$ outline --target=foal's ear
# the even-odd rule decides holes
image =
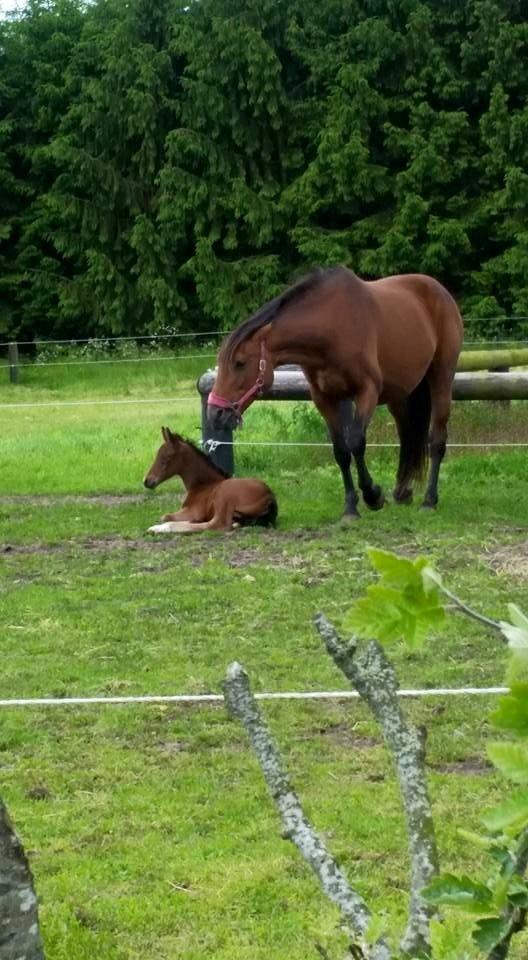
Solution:
[[[166,427],[162,426],[161,431],[162,437],[165,442],[168,442],[169,438],[168,434],[171,432]]]

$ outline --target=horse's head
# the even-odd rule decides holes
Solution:
[[[154,489],[160,484],[170,478],[179,474],[181,466],[184,443],[180,437],[172,433],[168,427],[162,427],[162,436],[164,441],[158,450],[156,456],[152,465],[144,478],[144,486],[149,489]]]
[[[266,325],[250,338],[233,341],[233,335],[227,338],[219,353],[217,376],[213,389],[209,395],[208,404],[208,421],[215,430],[233,429],[241,423],[243,413],[255,398],[273,382],[273,365],[265,343],[271,325]]]

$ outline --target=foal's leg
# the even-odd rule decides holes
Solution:
[[[192,519],[192,512],[187,508],[183,508],[176,512],[163,515],[160,522],[175,521],[188,521]]]
[[[445,455],[447,440],[447,425],[450,412],[452,389],[452,376],[444,371],[442,375],[437,375],[433,369],[428,376],[431,395],[430,465],[429,478],[422,507],[426,509],[434,509],[438,502],[438,481],[441,464]]]

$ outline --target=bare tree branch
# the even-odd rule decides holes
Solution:
[[[358,654],[355,642],[344,643],[333,626],[322,613],[315,616],[315,624],[331,656],[370,708],[380,726],[396,767],[406,816],[411,866],[409,917],[407,927],[399,949],[405,954],[414,957],[426,954],[430,943],[430,919],[435,910],[422,899],[421,891],[438,872],[438,859],[433,821],[425,774],[424,738],[416,728],[405,719],[397,695],[398,685],[393,667],[379,644],[372,641]]]
[[[37,899],[34,891],[31,873],[22,845],[14,830],[3,802],[0,799],[0,957],[4,960],[45,960],[39,929]]]
[[[251,693],[248,676],[240,664],[235,662],[228,667],[224,688],[227,707],[232,715],[242,722],[260,765],[268,787],[282,819],[285,837],[292,840],[317,876],[324,891],[329,898],[340,910],[353,941],[354,955],[363,960],[390,960],[391,953],[382,941],[370,947],[366,942],[365,935],[370,919],[370,913],[363,899],[350,886],[345,876],[309,822],[282,766],[278,749]]]

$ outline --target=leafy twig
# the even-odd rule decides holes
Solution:
[[[512,937],[525,928],[528,916],[527,907],[521,908],[509,903],[504,919],[509,919],[510,923],[507,931],[503,938],[496,944],[488,955],[487,960],[505,960],[509,953]],[[525,828],[519,838],[517,848],[517,852],[512,872],[522,878],[528,868],[528,828]]]
[[[455,609],[500,634],[504,642],[506,642],[501,630],[499,622],[485,616],[474,610],[462,601],[441,583],[438,585],[441,592],[451,600]]]

